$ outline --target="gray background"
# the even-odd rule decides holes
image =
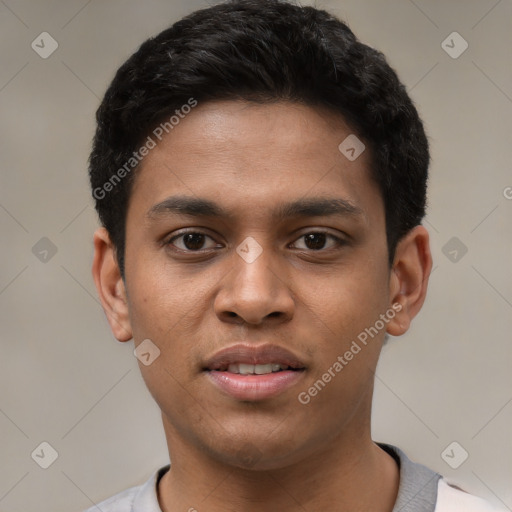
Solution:
[[[2,239],[0,274],[1,351],[0,370],[0,512],[79,511],[120,490],[144,481],[156,468],[169,462],[159,413],[141,379],[131,345],[115,342],[98,302],[90,272],[92,257],[92,234],[97,224],[88,188],[86,163],[94,128],[94,112],[115,70],[142,42],[188,12],[208,4],[204,1],[0,0],[0,149],[1,161],[0,220]],[[345,19],[361,40],[383,51],[409,90],[425,122],[432,148],[429,215],[425,224],[431,233],[434,267],[425,308],[404,337],[390,339],[378,368],[373,423],[373,439],[397,444],[412,458],[438,471],[470,491],[512,509],[512,388],[511,384],[512,276],[512,131],[512,1],[333,0],[316,3]],[[470,44],[467,50],[455,60],[440,45],[455,30]],[[45,60],[30,45],[44,30],[58,42],[58,49]],[[42,469],[31,456],[35,449],[43,460],[39,446],[45,440],[59,453],[49,469]],[[470,458],[453,470],[440,455],[453,440],[460,444],[448,452],[452,466],[466,449]],[[456,52],[461,43],[447,39]]]

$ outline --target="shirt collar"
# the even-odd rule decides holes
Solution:
[[[131,512],[162,512],[158,500],[158,484],[163,475],[170,469],[170,463],[156,471],[146,483],[142,485],[133,500]]]
[[[411,461],[402,450],[394,446],[383,443],[376,444],[394,458],[400,468],[400,480],[397,498],[392,512],[434,512],[437,500],[438,481],[441,475],[422,465]],[[158,484],[163,475],[170,469],[169,464],[156,471],[148,481],[140,487],[133,500],[131,512],[162,512],[158,500]]]
[[[392,512],[434,512],[437,500],[438,481],[442,476],[428,468],[409,459],[402,450],[392,445],[381,443],[376,444],[388,453],[396,460],[400,470],[400,480],[397,498]]]

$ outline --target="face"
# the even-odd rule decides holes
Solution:
[[[144,158],[133,187],[127,214],[125,268],[127,315],[126,328],[133,336],[136,346],[148,338],[161,352],[150,365],[138,363],[147,386],[161,409],[169,442],[185,443],[223,462],[242,467],[279,468],[339,443],[352,443],[369,429],[373,375],[389,320],[393,317],[383,200],[369,173],[370,157],[368,149],[352,162],[337,148],[352,132],[340,117],[325,111],[291,103],[259,105],[230,101],[199,104]]]

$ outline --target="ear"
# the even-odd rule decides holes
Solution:
[[[428,285],[428,281],[432,267],[432,258],[430,248],[428,231],[420,225],[414,228],[409,232],[398,242],[390,275],[390,299],[396,314],[392,320],[387,324],[387,332],[394,336],[399,336],[405,333],[409,328],[412,320],[420,310],[425,300]]]
[[[115,252],[115,248],[111,241],[108,231],[104,228],[99,228],[94,234],[94,257],[92,269],[93,276],[100,300],[113,334],[117,340],[122,342],[130,340],[133,336],[129,318],[129,314],[126,293],[125,285],[121,275]]]

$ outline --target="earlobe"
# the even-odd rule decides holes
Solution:
[[[123,281],[115,254],[115,249],[111,241],[108,231],[104,228],[99,228],[94,235],[94,257],[92,269],[92,273],[101,303],[111,328],[112,332],[118,341],[127,341],[133,338],[129,317],[129,312],[124,281]]]
[[[397,245],[395,256],[390,276],[390,300],[397,315],[387,324],[387,332],[395,337],[404,334],[409,328],[412,320],[420,310],[425,300],[432,263],[428,231],[420,225],[414,228],[401,239]]]

